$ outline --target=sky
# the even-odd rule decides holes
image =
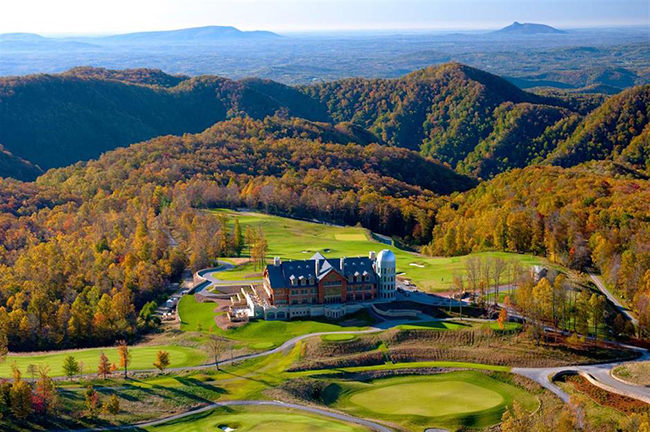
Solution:
[[[47,35],[96,34],[109,34],[139,31],[164,30],[211,25],[230,25],[245,30],[268,30],[282,32],[302,31],[425,29],[437,30],[462,29],[493,29],[502,27],[515,21],[544,23],[562,28],[605,27],[639,25],[650,26],[650,0],[430,0],[408,1],[389,0],[381,1],[359,0],[300,0],[286,1],[266,0],[236,1],[214,0],[2,0],[0,19],[0,33],[29,32]]]

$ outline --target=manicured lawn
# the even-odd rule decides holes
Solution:
[[[218,327],[217,326],[214,319],[217,314],[213,311],[217,308],[217,303],[209,302],[201,303],[196,301],[195,297],[192,295],[186,295],[181,298],[177,307],[177,310],[181,318],[181,331],[211,331]]]
[[[261,343],[267,343],[268,348],[280,345],[291,338],[309,333],[326,332],[349,331],[362,330],[367,327],[355,326],[349,327],[334,323],[315,321],[294,320],[285,322],[281,321],[255,321],[234,329],[225,331],[217,329],[217,333],[232,339],[248,343],[250,347],[254,348]]]
[[[410,253],[372,240],[367,231],[359,227],[337,227],[256,213],[241,213],[229,210],[213,210],[214,213],[228,214],[232,224],[236,217],[244,230],[247,225],[263,230],[269,245],[268,258],[279,256],[284,259],[309,259],[316,251],[330,257],[353,256],[367,256],[370,251],[379,251],[386,248],[391,249],[397,256],[397,270],[417,284],[420,288],[435,291],[451,289],[452,283],[452,276],[454,272],[464,271],[464,263],[468,256],[443,258],[426,257]],[[507,259],[516,259],[526,266],[542,264],[546,261],[542,258],[533,256],[502,252],[484,252],[476,255],[487,257],[496,256]],[[246,266],[224,273],[218,277],[227,280],[236,280],[256,272],[251,266]]]
[[[257,407],[224,407],[158,426],[146,428],[147,431],[156,432],[213,432],[223,430],[227,427],[238,432],[343,432],[368,432],[367,428],[335,420],[330,418],[309,413],[304,413],[298,410],[261,406]]]
[[[78,361],[84,361],[84,373],[96,373],[99,362],[99,357],[102,351],[106,354],[110,361],[116,363],[119,367],[119,357],[116,348],[97,348],[49,354],[28,356],[24,355],[8,355],[4,363],[0,364],[0,377],[11,377],[11,364],[15,361],[25,377],[31,378],[26,371],[29,364],[39,365],[46,364],[50,366],[51,376],[64,376],[63,363],[66,356],[71,355]],[[144,346],[131,348],[132,360],[131,369],[154,369],[152,364],[156,359],[156,355],[159,350],[169,351],[170,357],[170,367],[181,367],[198,365],[204,363],[206,359],[206,354],[198,349],[169,345],[167,346]]]
[[[366,312],[360,312],[335,322],[303,320],[281,321],[252,321],[242,326],[228,330],[222,330],[214,322],[216,303],[198,303],[191,294],[183,297],[179,303],[178,308],[181,318],[181,331],[200,331],[221,335],[233,340],[243,342],[253,349],[268,349],[277,346],[294,337],[309,333],[345,331],[353,331],[366,329],[373,321]]]
[[[248,262],[236,266],[234,269],[228,271],[222,272],[214,272],[210,274],[216,279],[226,281],[249,280],[253,280],[263,278],[261,274],[263,270],[259,268],[255,268],[254,262]]]
[[[410,376],[379,379],[368,382],[337,382],[329,386],[325,392],[325,399],[331,407],[342,410],[354,415],[396,422],[411,430],[421,430],[428,427],[436,427],[457,428],[463,426],[473,428],[480,428],[499,423],[504,410],[516,400],[529,411],[536,409],[539,403],[535,396],[517,387],[504,383],[478,371],[460,371],[426,376]]]

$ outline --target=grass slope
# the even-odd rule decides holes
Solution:
[[[287,432],[368,432],[367,428],[342,422],[313,414],[307,414],[298,410],[269,407],[230,407],[226,408],[220,408],[154,427],[150,427],[145,430],[152,432],[210,432],[223,430],[228,427],[240,432],[276,432],[280,431]]]
[[[189,295],[183,297],[179,303],[178,308],[181,318],[181,331],[202,331],[220,335],[243,343],[254,349],[269,349],[279,345],[294,337],[309,333],[324,332],[353,331],[366,329],[373,321],[367,313],[361,312],[344,318],[338,322],[299,320],[285,321],[252,321],[242,326],[227,330],[220,329],[214,322],[216,303],[198,303],[193,296]]]
[[[397,270],[417,284],[420,288],[432,291],[443,291],[451,288],[453,272],[463,272],[466,256],[445,258],[424,256],[408,252],[373,240],[365,229],[358,227],[338,227],[251,212],[242,213],[229,210],[213,210],[214,214],[228,215],[232,224],[237,217],[244,231],[246,226],[251,226],[257,229],[262,228],[269,244],[268,257],[280,256],[284,259],[309,259],[316,251],[330,257],[353,256],[367,256],[369,251],[378,251],[387,248],[393,251],[397,258]],[[519,260],[525,267],[544,263],[544,259],[539,257],[503,252],[484,252],[476,255],[487,257],[492,256]],[[221,274],[217,277],[225,280],[238,280],[260,271],[254,269],[252,265],[248,264]]]
[[[0,365],[0,377],[11,377],[11,364],[15,361],[18,366],[26,377],[32,378],[26,374],[28,364],[41,365],[49,365],[51,372],[51,376],[64,376],[63,365],[64,359],[69,355],[74,356],[77,361],[84,361],[84,373],[96,373],[101,352],[104,352],[111,362],[119,365],[119,357],[116,348],[98,348],[39,355],[8,355],[5,362]],[[152,364],[156,359],[156,355],[159,350],[164,350],[170,353],[170,367],[182,367],[202,364],[206,359],[206,354],[199,350],[191,348],[169,345],[167,346],[144,346],[131,348],[132,358],[131,369],[154,369]]]

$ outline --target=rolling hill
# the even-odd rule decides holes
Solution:
[[[568,93],[530,93],[522,90],[501,77],[457,63],[449,63],[416,71],[397,79],[369,79],[353,78],[308,86],[292,87],[268,80],[256,79],[233,80],[211,76],[189,78],[152,69],[111,70],[99,68],[75,68],[62,74],[44,74],[0,79],[0,140],[12,154],[44,169],[63,166],[94,158],[107,151],[162,135],[200,132],[218,122],[239,116],[263,119],[269,116],[296,117],[315,122],[344,123],[354,136],[353,142],[367,144],[371,142],[414,150],[447,164],[458,172],[485,179],[504,171],[540,162],[548,156],[551,162],[568,166],[594,159],[616,159],[640,167],[647,158],[647,132],[643,132],[647,114],[647,86],[634,88],[614,97],[590,114],[604,98]],[[618,131],[626,122],[634,127]],[[617,142],[601,142],[607,135]]]

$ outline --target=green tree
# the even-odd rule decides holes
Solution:
[[[244,238],[242,230],[238,219],[235,219],[234,231],[233,238],[233,247],[235,252],[237,256],[240,256],[244,247]]]
[[[73,355],[69,355],[65,357],[63,364],[63,369],[65,374],[69,379],[76,375],[79,374],[80,370],[79,364]]]
[[[592,321],[594,328],[594,338],[597,343],[597,339],[598,341],[599,328],[603,321],[605,310],[606,301],[605,298],[594,293],[589,300],[589,304],[591,313]]]

